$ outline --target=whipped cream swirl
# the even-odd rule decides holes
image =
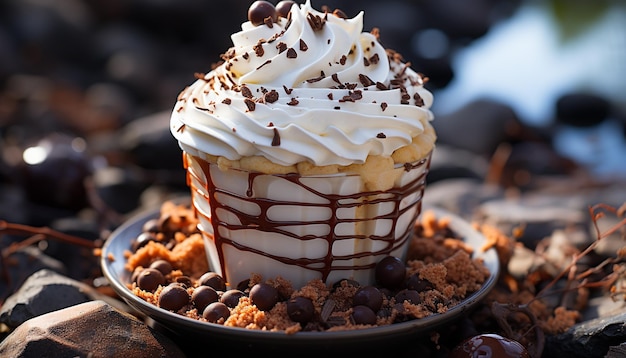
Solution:
[[[431,93],[423,88],[423,78],[404,63],[398,54],[387,50],[379,43],[377,31],[363,32],[363,12],[350,19],[314,10],[308,0],[305,4],[293,6],[288,18],[279,17],[277,22],[255,26],[249,21],[242,24],[242,30],[230,36],[234,45],[221,57],[224,61],[207,74],[198,76],[194,83],[181,92],[171,117],[171,131],[184,150],[197,155],[203,153],[235,160],[250,156],[263,156],[273,163],[288,166],[307,160],[317,166],[361,164],[371,155],[389,156],[396,150],[409,144],[422,133],[433,116],[429,109],[433,99]]]

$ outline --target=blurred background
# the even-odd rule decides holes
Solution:
[[[179,148],[169,133],[168,116],[179,92],[194,80],[194,72],[206,72],[231,45],[229,35],[239,30],[251,1],[149,0],[4,0],[0,2],[0,214],[0,219],[46,226],[60,218],[76,218],[86,206],[115,214],[132,212],[151,193],[186,191]],[[430,77],[427,87],[435,94],[435,125],[440,137],[430,182],[453,177],[487,178],[495,154],[506,152],[505,167],[499,177],[500,184],[521,188],[531,184],[535,175],[568,175],[582,169],[599,181],[626,177],[626,2],[619,0],[452,0],[312,1],[313,7],[341,8],[350,18],[364,9],[366,31],[379,27],[383,45],[401,52],[414,69]]]

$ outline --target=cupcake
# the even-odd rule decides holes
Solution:
[[[411,69],[399,54],[380,45],[378,29],[363,32],[363,13],[348,19],[342,11],[315,11],[308,0],[303,4],[284,1],[275,6],[262,0],[252,4],[240,31],[231,35],[233,44],[207,74],[197,74],[194,82],[180,93],[171,116],[171,131],[181,147],[194,209],[198,217],[211,269],[222,275],[232,288],[255,273],[267,278],[281,277],[291,281],[295,289],[315,278],[330,284],[347,277],[368,285],[375,281],[375,265],[386,256],[404,258],[415,222],[420,213],[425,181],[436,136],[432,125],[432,94],[423,87],[426,78]]]

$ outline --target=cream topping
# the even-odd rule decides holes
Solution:
[[[249,21],[242,24],[242,30],[230,36],[234,45],[222,57],[224,61],[207,74],[198,76],[197,80],[180,94],[171,118],[171,131],[185,150],[201,152],[234,160],[249,156],[262,156],[275,163],[288,166],[305,160],[319,166],[332,164],[345,165],[364,163],[369,155],[389,156],[397,149],[410,144],[413,138],[423,133],[426,123],[432,119],[432,94],[423,87],[424,79],[392,51],[386,51],[380,43],[376,31],[363,33],[363,12],[349,20],[315,10],[308,1],[303,5],[294,5],[288,18],[279,17],[276,23],[254,26]]]

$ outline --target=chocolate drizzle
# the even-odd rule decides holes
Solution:
[[[363,192],[350,195],[338,195],[322,193],[307,185],[300,174],[274,174],[278,178],[322,199],[317,202],[280,201],[256,196],[254,188],[257,181],[268,174],[253,172],[247,172],[247,188],[245,196],[216,187],[212,177],[209,163],[198,157],[185,159],[185,167],[189,166],[189,160],[197,161],[206,179],[195,176],[191,170],[187,170],[187,182],[195,195],[201,195],[210,202],[210,218],[204,215],[204,219],[211,222],[214,235],[213,240],[216,247],[223,275],[228,271],[224,270],[226,263],[225,252],[234,250],[250,252],[291,266],[295,266],[318,272],[321,279],[326,281],[332,271],[368,270],[374,267],[376,263],[351,265],[340,262],[375,255],[386,255],[401,247],[412,235],[413,225],[403,228],[396,228],[400,215],[413,208],[413,205],[400,204],[402,200],[411,196],[418,206],[410,222],[415,222],[421,210],[421,199],[425,185],[425,178],[430,163],[429,158],[404,165],[404,170],[421,170],[416,179],[401,187],[388,190]],[[327,244],[326,254],[318,258],[287,257],[269,253],[234,241],[226,233],[249,229],[275,234],[292,240],[325,240]],[[329,219],[305,221],[286,221],[276,220],[269,217],[272,210],[281,206],[328,208],[332,214]],[[354,234],[348,235],[337,234],[339,225],[358,225],[380,220],[389,220],[393,223],[387,234],[373,235]],[[333,255],[333,247],[341,240],[374,240],[375,251],[363,251],[347,255]],[[342,211],[381,204],[392,203],[394,208],[385,214],[368,217],[346,218],[336,214]],[[329,226],[329,234],[321,235],[308,234],[303,236],[296,234],[288,229],[300,226]],[[237,208],[226,205],[226,198],[232,198],[238,202],[244,202],[259,208],[259,214],[252,215]],[[195,188],[196,183],[205,183],[205,188]],[[228,220],[228,217],[237,217],[238,223]],[[398,237],[393,236],[398,230]]]

